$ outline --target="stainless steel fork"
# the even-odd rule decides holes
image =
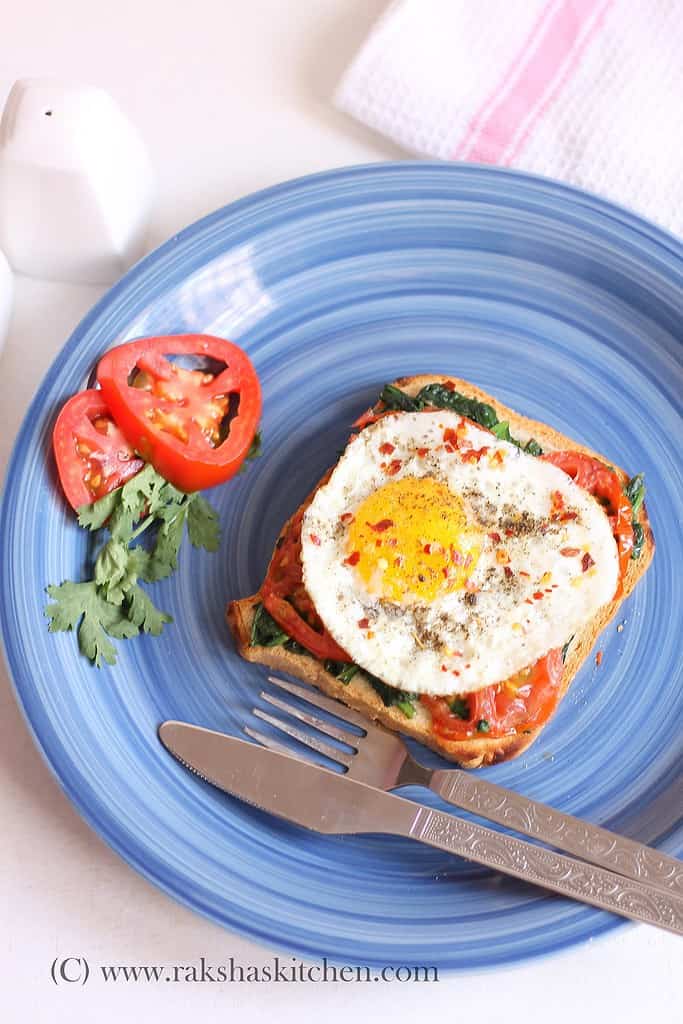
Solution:
[[[258,708],[253,709],[254,715],[280,731],[342,766],[350,777],[380,789],[391,790],[408,785],[424,786],[455,806],[529,836],[628,878],[683,896],[683,863],[654,849],[559,811],[459,769],[430,769],[415,761],[400,736],[372,723],[363,715],[309,688],[272,676],[268,680],[282,690],[363,730],[360,735],[301,709],[285,698],[262,691],[260,697],[279,711],[313,729],[315,733]],[[291,748],[246,725],[244,732],[268,748],[291,754]],[[333,738],[351,748],[343,750],[325,741],[320,734]]]

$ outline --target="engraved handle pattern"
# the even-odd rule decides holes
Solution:
[[[600,908],[683,935],[683,899],[673,893],[667,893],[586,863],[573,860],[553,851],[425,807],[419,807],[408,832],[415,839],[516,877]]]
[[[434,771],[429,787],[448,802],[512,829],[526,834],[634,880],[683,896],[683,863],[656,850],[561,812],[491,783],[478,779],[456,770]]]

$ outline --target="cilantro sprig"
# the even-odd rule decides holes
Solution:
[[[78,524],[94,533],[106,527],[109,536],[94,560],[93,578],[84,582],[67,582],[46,587],[52,601],[45,610],[51,632],[76,630],[80,651],[98,667],[116,662],[116,649],[112,641],[131,638],[142,632],[157,636],[173,618],[157,607],[140,583],[152,583],[167,577],[176,569],[186,526],[191,545],[214,553],[218,548],[220,537],[219,514],[201,494],[180,492],[147,464],[137,475],[99,500],[78,510]],[[135,542],[145,533],[152,539],[147,547]]]

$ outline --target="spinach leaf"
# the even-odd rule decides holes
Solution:
[[[420,411],[425,403],[420,403],[419,398],[414,399],[406,394],[398,388],[390,384],[386,384],[381,393],[380,399],[387,409],[409,412]]]
[[[353,663],[334,661],[329,659],[324,662],[324,669],[345,685],[355,676],[358,671],[358,666]]]
[[[449,704],[451,712],[461,719],[464,720],[468,720],[470,716],[470,712],[468,700],[466,698],[456,697]]]
[[[632,508],[632,519],[633,537],[634,541],[631,556],[632,559],[637,559],[641,554],[644,544],[645,537],[643,527],[637,520],[638,513],[643,503],[645,492],[644,475],[641,472],[630,479],[624,489],[624,492],[630,503]]]
[[[285,644],[290,639],[269,614],[261,603],[256,608],[252,625],[250,641],[252,646],[262,646],[271,647]]]
[[[496,437],[514,444],[529,454],[537,456],[542,454],[542,447],[532,438],[524,445],[511,436],[508,421],[499,422],[494,408],[489,404],[466,396],[439,383],[432,383],[423,387],[415,398],[410,397],[394,385],[386,384],[379,398],[387,409],[408,412],[420,411],[427,406],[448,409],[468,418],[493,432]]]
[[[394,706],[398,707],[407,718],[412,718],[416,711],[415,704],[416,694],[410,693],[389,685],[373,675],[365,671],[368,681],[387,707]]]

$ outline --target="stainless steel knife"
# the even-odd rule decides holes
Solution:
[[[187,723],[166,720],[158,729],[160,741],[181,763],[213,785],[246,802],[306,828],[325,834],[385,833],[411,838],[522,880],[603,909],[683,935],[683,898],[546,848],[427,807],[348,778],[341,774],[246,741]]]

